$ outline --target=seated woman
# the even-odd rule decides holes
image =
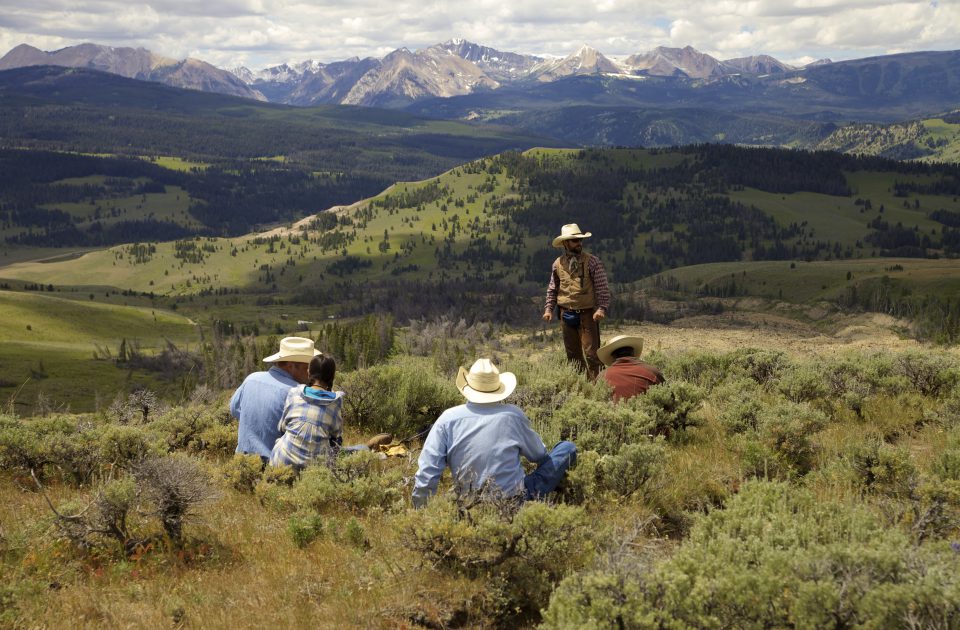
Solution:
[[[342,408],[344,391],[332,391],[336,368],[334,358],[327,356],[317,356],[311,360],[308,370],[308,385],[292,387],[287,396],[282,416],[278,427],[282,435],[274,444],[270,458],[271,466],[290,465],[300,469],[318,457],[328,461],[336,455],[342,444]]]

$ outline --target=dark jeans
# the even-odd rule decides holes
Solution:
[[[540,463],[535,471],[525,476],[524,481],[526,501],[540,499],[554,490],[563,478],[570,467],[575,464],[577,453],[575,445],[568,441],[562,441],[557,443],[549,453],[547,458]]]
[[[598,322],[593,320],[594,308],[580,310],[580,327],[573,327],[561,322],[565,352],[568,360],[575,363],[580,371],[585,371],[591,381],[595,380],[599,374],[601,367],[601,363],[597,355],[597,350],[600,345],[600,332]]]

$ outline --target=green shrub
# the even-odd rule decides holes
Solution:
[[[950,446],[938,455],[934,460],[931,466],[931,472],[939,479],[943,481],[960,481],[960,444],[956,444]]]
[[[234,422],[229,424],[217,424],[203,429],[199,434],[197,440],[191,442],[191,446],[197,451],[202,451],[221,456],[228,456],[234,453],[237,445],[238,427],[238,423]]]
[[[728,376],[735,357],[731,354],[720,354],[696,352],[687,352],[671,359],[661,364],[655,363],[651,357],[650,361],[659,366],[668,376],[668,380],[679,379],[698,385],[710,390],[722,383]]]
[[[682,437],[687,428],[700,425],[700,418],[693,413],[699,409],[706,392],[699,386],[682,381],[674,380],[649,389],[646,394],[629,399],[625,402],[647,412],[653,421],[652,434],[669,438]]]
[[[615,455],[604,455],[599,462],[599,479],[597,485],[604,491],[612,493],[618,497],[627,497],[639,491],[655,476],[662,471],[664,463],[665,448],[661,440],[632,444],[624,444]]]
[[[566,402],[549,420],[545,419],[536,428],[547,441],[560,437],[573,441],[579,449],[607,452],[621,444],[644,441],[656,431],[654,420],[647,409],[639,407],[634,399],[615,404],[608,400],[602,401],[575,396],[569,398]]]
[[[729,356],[731,368],[741,372],[762,386],[768,386],[778,379],[788,364],[788,360],[783,352],[750,348],[744,348],[734,352]]]
[[[150,455],[160,455],[163,451],[159,442],[141,428],[137,427],[118,425],[108,425],[101,430],[99,437],[99,448],[98,457],[101,462],[122,468],[128,468],[132,464]]]
[[[557,437],[552,432],[555,428],[553,419],[556,413],[568,402],[575,399],[586,399],[605,403],[611,399],[610,391],[605,382],[599,378],[597,383],[590,383],[565,357],[561,352],[556,352],[538,361],[519,361],[509,367],[516,373],[518,383],[515,391],[508,401],[520,407],[531,421],[532,426],[537,430],[549,441]]]
[[[261,477],[264,469],[263,461],[258,454],[238,454],[223,465],[222,472],[223,477],[232,488],[244,493],[252,493]]]
[[[596,544],[602,544],[604,534],[581,508],[567,505],[552,506],[542,502],[526,502],[518,511],[506,510],[490,502],[477,502],[466,508],[447,497],[440,496],[431,501],[426,508],[409,513],[400,525],[405,546],[414,552],[436,562],[441,570],[487,581],[490,592],[495,592],[498,610],[487,613],[498,615],[502,624],[515,625],[519,618],[535,616],[546,603],[554,584],[569,573],[581,569],[595,554]]]
[[[850,464],[860,485],[868,490],[896,496],[909,496],[918,482],[918,475],[907,450],[873,440],[853,448],[849,455]]]
[[[299,512],[290,517],[287,523],[287,530],[293,541],[298,547],[303,548],[310,544],[315,539],[322,535],[324,530],[322,517],[314,511],[308,510],[303,512]]]
[[[617,567],[567,578],[555,591],[545,614],[546,627],[694,627],[698,628],[825,627],[899,627],[912,620],[916,627],[949,627],[960,611],[960,555],[943,544],[914,546],[904,531],[888,525],[863,508],[823,499],[804,489],[784,483],[747,482],[725,507],[697,518],[688,538],[669,559],[657,563],[650,571],[637,575]]]
[[[812,366],[794,366],[783,371],[777,384],[777,388],[787,399],[797,403],[811,401],[825,396],[829,393],[829,388],[820,371]]]
[[[319,464],[310,465],[302,471],[298,480],[289,489],[275,484],[260,483],[255,490],[262,501],[281,511],[298,511],[311,510],[322,514],[332,512],[364,512],[372,510],[398,511],[406,505],[407,490],[404,481],[404,470],[385,460],[380,460],[373,452],[360,452],[338,458],[334,468]]]
[[[346,392],[344,400],[344,422],[366,433],[388,432],[404,436],[415,434],[434,421],[445,409],[465,402],[451,379],[437,377],[427,359],[405,357],[402,363],[393,362],[345,374],[336,384]]]
[[[828,420],[824,414],[805,404],[782,402],[762,410],[759,419],[759,440],[774,456],[783,468],[802,475],[809,471],[813,466],[817,448],[811,439],[812,434],[823,428]]]
[[[938,396],[942,393],[947,391],[957,384],[959,373],[956,360],[944,354],[925,351],[904,354],[897,357],[894,362],[894,374],[904,377],[915,391],[928,396]]]

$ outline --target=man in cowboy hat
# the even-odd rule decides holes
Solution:
[[[429,432],[419,457],[412,502],[421,508],[435,492],[444,468],[449,466],[458,492],[494,492],[531,499],[541,498],[556,488],[568,469],[576,460],[576,448],[571,442],[561,441],[549,452],[538,434],[533,431],[525,414],[517,406],[502,403],[516,388],[516,376],[509,372],[500,373],[489,359],[479,359],[467,370],[461,367],[455,382],[468,403],[444,411]],[[521,455],[539,466],[534,472],[526,475],[520,461]]]
[[[583,233],[576,223],[562,226],[560,235],[553,240],[553,246],[564,250],[563,254],[554,261],[547,290],[545,308],[542,319],[546,321],[552,320],[555,308],[559,307],[565,349],[568,360],[574,362],[581,371],[585,370],[591,380],[596,380],[601,364],[597,356],[597,349],[600,344],[599,322],[605,317],[610,305],[610,292],[604,268],[598,257],[583,251],[582,240],[591,236],[590,232]]]
[[[602,374],[604,379],[613,390],[613,400],[626,399],[646,392],[649,387],[664,382],[665,378],[658,367],[640,360],[644,340],[638,336],[620,335],[614,337],[598,349],[598,357],[607,367]]]
[[[290,388],[307,382],[309,362],[316,356],[323,354],[314,347],[314,340],[298,337],[286,337],[281,340],[278,352],[263,359],[265,363],[272,364],[268,370],[251,373],[236,390],[230,401],[230,413],[239,420],[237,453],[259,454],[264,461],[268,460],[275,442],[280,436],[278,424],[283,412],[285,401]]]

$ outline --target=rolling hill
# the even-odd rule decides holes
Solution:
[[[202,303],[205,317],[254,318],[258,312],[309,311],[302,319],[388,310],[401,319],[458,309],[480,314],[495,304],[491,319],[528,318],[531,298],[540,294],[556,250],[548,245],[560,224],[574,221],[596,234],[589,247],[603,258],[615,283],[630,283],[673,268],[704,263],[772,260],[827,261],[885,257],[950,258],[960,253],[960,178],[954,166],[913,164],[835,154],[709,145],[670,150],[539,150],[503,154],[464,165],[431,180],[398,184],[370,199],[275,230],[228,239],[208,237],[120,246],[60,262],[23,262],[0,268],[0,277],[61,287],[103,285],[166,296],[189,309]],[[635,313],[634,304],[620,303],[621,314]]]
[[[341,106],[299,108],[267,104],[228,96],[178,89],[96,71],[46,66],[0,71],[0,180],[0,199],[5,213],[0,235],[10,243],[34,246],[86,246],[150,239],[166,240],[199,234],[242,234],[258,226],[290,220],[374,194],[398,180],[423,179],[468,160],[506,150],[551,144],[550,140],[504,128],[424,119],[400,112]]]

